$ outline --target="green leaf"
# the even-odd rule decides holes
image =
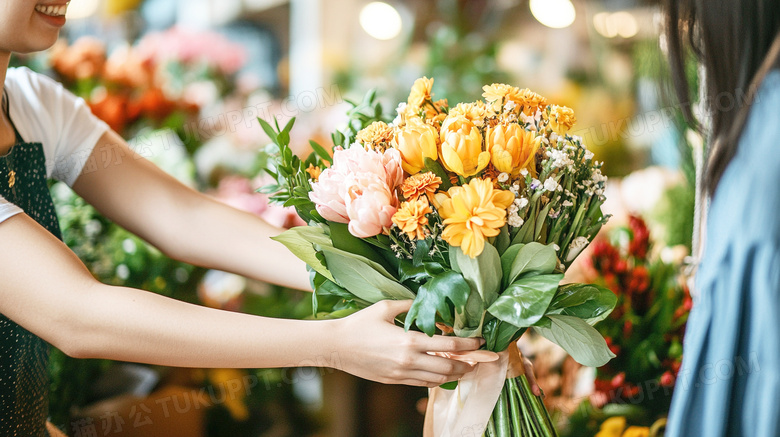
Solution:
[[[510,238],[507,226],[502,227],[498,236],[496,236],[492,244],[493,244],[500,255],[501,255],[509,248],[510,244]]]
[[[456,311],[453,326],[454,332],[456,336],[465,338],[474,337],[478,337],[482,335],[482,328],[485,315],[485,307],[479,294],[476,293],[472,291],[469,296],[463,312]]]
[[[394,278],[380,265],[361,256],[331,247],[322,247],[328,267],[336,282],[356,296],[370,303],[374,303],[383,300],[390,299],[397,300],[412,299],[416,296],[407,288],[401,284]]]
[[[317,256],[317,251],[312,244],[330,244],[330,239],[322,228],[315,226],[303,226],[290,229],[277,236],[272,239],[286,246],[292,253],[311,267],[318,273],[330,280],[335,280],[325,265]]]
[[[432,172],[442,180],[439,190],[444,191],[448,190],[452,185],[450,181],[449,177],[447,173],[439,162],[430,158],[426,157],[424,160],[424,165],[423,172]]]
[[[483,330],[483,335],[486,340],[486,349],[495,352],[500,352],[506,349],[512,341],[517,339],[524,333],[527,328],[519,328],[509,323],[494,318],[487,322]]]
[[[296,118],[294,117],[292,117],[281,131],[289,134],[289,131],[290,133],[292,129],[296,120]]]
[[[320,157],[324,162],[332,163],[332,158],[325,148],[314,141],[310,139],[309,143],[316,155]]]
[[[445,323],[453,324],[455,311],[463,312],[468,300],[471,289],[462,276],[454,271],[446,271],[433,277],[419,288],[418,293],[405,319],[405,329],[409,330],[414,322],[424,333],[430,336],[434,335],[436,329],[435,325],[437,312]]]
[[[415,250],[413,254],[413,265],[417,266],[421,266],[424,257],[429,253],[431,241],[424,239],[422,240],[417,240]]]
[[[382,256],[377,253],[372,246],[361,239],[351,234],[348,229],[348,225],[343,223],[330,222],[328,223],[331,233],[332,246],[350,253],[356,254],[369,259],[387,269],[390,269],[391,267]]]
[[[466,281],[474,291],[478,292],[483,302],[488,306],[496,300],[501,284],[502,271],[501,270],[501,260],[495,247],[490,244],[485,244],[483,251],[478,257],[472,258],[465,254],[460,247],[451,247],[449,253],[451,264],[455,270],[462,274]]]
[[[492,305],[488,308],[488,312],[499,319],[512,324],[519,328],[531,326],[544,316],[564,274],[551,274],[549,275],[540,275],[524,278],[512,283]]]
[[[606,318],[614,309],[617,303],[617,296],[610,290],[606,288],[592,284],[568,284],[560,287],[549,308],[549,314],[559,314],[577,317],[584,320],[589,324],[592,325]]]
[[[533,327],[538,333],[554,343],[560,346],[570,354],[575,361],[583,365],[593,367],[599,367],[604,365],[616,356],[609,349],[603,337],[591,326],[581,319],[573,316],[559,315],[548,315],[543,319],[544,323]]]
[[[278,144],[277,138],[277,134],[273,127],[267,122],[261,118],[259,117],[258,116],[258,121],[260,124],[263,130],[269,137],[273,142]]]
[[[547,274],[553,272],[557,265],[557,255],[552,245],[543,245],[539,243],[534,242],[523,245],[515,252],[512,246],[507,250],[502,258],[502,267],[509,264],[509,260],[514,255],[510,268],[504,267],[503,276],[505,287],[514,282],[520,277],[524,275],[537,274]]]

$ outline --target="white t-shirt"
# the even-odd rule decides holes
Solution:
[[[47,77],[33,72],[26,68],[8,68],[5,85],[8,94],[10,116],[20,135],[26,143],[42,143],[46,160],[47,177],[62,181],[71,186],[75,183],[98,140],[110,127],[92,114],[86,102],[67,91],[62,85]],[[19,208],[0,196],[0,223],[14,215],[24,212]]]

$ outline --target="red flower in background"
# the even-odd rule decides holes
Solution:
[[[632,232],[633,236],[629,244],[628,251],[630,255],[640,259],[646,259],[649,247],[649,231],[645,222],[639,217],[633,215],[629,217],[629,228]]]

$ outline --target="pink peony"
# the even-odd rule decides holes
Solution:
[[[364,238],[377,235],[382,232],[384,228],[392,226],[392,217],[400,204],[395,189],[404,181],[400,155],[396,149],[390,149],[382,153],[366,150],[361,147],[353,147],[349,149],[339,149],[335,151],[333,165],[321,174],[318,181],[312,185],[311,199],[316,205],[318,212],[327,220],[342,223],[348,223],[350,232],[357,237]]]

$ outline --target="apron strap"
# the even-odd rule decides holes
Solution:
[[[10,100],[8,97],[7,89],[3,88],[3,110],[10,124],[14,131],[15,135],[15,141],[18,145],[18,143],[25,143],[14,123],[11,117],[10,112]]]

